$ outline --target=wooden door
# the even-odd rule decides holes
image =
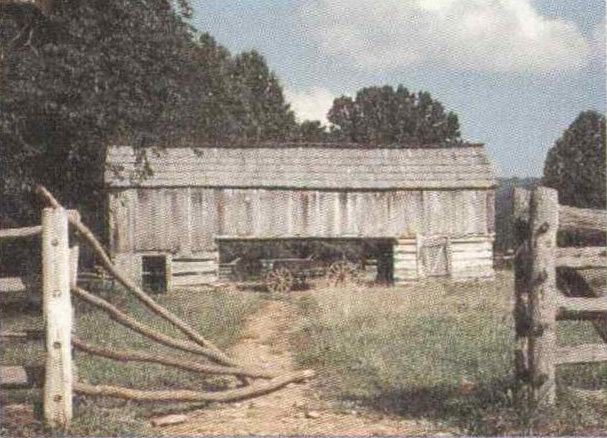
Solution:
[[[448,242],[446,237],[439,236],[441,237],[424,237],[423,244],[421,251],[421,261],[425,275],[428,277],[439,277],[448,276],[449,272],[448,253],[447,246]]]

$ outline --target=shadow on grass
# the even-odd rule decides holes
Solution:
[[[524,434],[529,426],[529,416],[515,407],[512,396],[514,383],[510,380],[494,380],[475,387],[469,387],[444,384],[430,387],[406,388],[384,388],[378,391],[378,395],[366,398],[358,398],[357,402],[366,406],[370,406],[374,409],[408,418],[422,418],[439,423],[451,424],[466,433],[474,435]]]

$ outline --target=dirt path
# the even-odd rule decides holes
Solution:
[[[407,421],[377,416],[373,418],[362,416],[355,412],[349,414],[337,413],[327,408],[309,383],[291,385],[276,392],[249,401],[218,406],[212,409],[205,409],[189,413],[187,422],[177,425],[156,428],[159,433],[169,435],[243,435],[319,435],[422,435],[433,434],[440,432],[429,423],[416,421]],[[281,301],[271,301],[247,320],[242,339],[230,351],[232,356],[242,362],[277,370],[288,371],[293,370],[293,358],[288,344],[289,332],[301,322],[298,314],[288,303]]]

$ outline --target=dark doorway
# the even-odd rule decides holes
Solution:
[[[167,258],[163,255],[158,256],[142,256],[142,285],[145,290],[157,293],[165,293],[167,290]]]

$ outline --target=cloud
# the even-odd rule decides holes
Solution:
[[[577,69],[588,62],[591,43],[585,39],[574,23],[561,18],[546,18],[533,8],[531,0],[380,0],[373,2],[366,0],[311,0],[299,9],[300,16],[324,52],[344,57],[366,69],[395,70],[407,66],[425,64],[439,64],[462,70],[541,73],[550,71]]]
[[[324,88],[320,87],[311,87],[310,89],[300,92],[295,92],[289,89],[285,89],[285,95],[286,99],[291,105],[291,107],[294,111],[299,122],[306,120],[319,120],[324,124],[328,123],[326,116],[333,103],[335,97],[331,92]]]

